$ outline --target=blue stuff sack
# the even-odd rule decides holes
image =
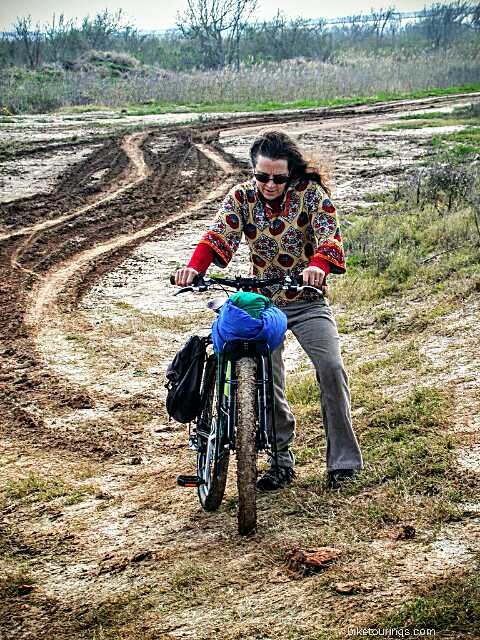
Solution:
[[[235,305],[229,298],[222,307],[218,317],[214,322],[212,328],[212,339],[214,348],[217,353],[221,352],[224,344],[229,341],[237,340],[266,341],[272,351],[280,345],[287,329],[287,317],[279,308],[272,305],[260,312],[259,319],[252,317],[249,313]]]

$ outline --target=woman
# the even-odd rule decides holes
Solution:
[[[288,272],[295,276],[302,275],[305,284],[321,287],[328,273],[345,273],[345,257],[335,209],[329,197],[330,191],[321,170],[309,164],[296,143],[283,132],[269,131],[257,138],[249,151],[254,175],[252,180],[236,186],[228,193],[213,223],[198,244],[187,266],[176,272],[176,285],[187,287],[198,273],[205,273],[211,263],[224,267],[229,263],[244,234],[249,247],[253,274],[262,279],[274,278]],[[321,405],[327,441],[327,478],[330,486],[335,487],[362,468],[362,456],[351,425],[350,400],[347,376],[343,367],[336,325],[326,298],[312,292],[291,294],[273,287],[265,291],[287,315],[288,326],[314,364],[320,388]],[[285,373],[282,356],[283,343],[273,354],[277,443],[279,468],[272,466],[257,482],[258,489],[265,491],[282,488],[291,482],[294,476],[294,457],[290,450],[295,434],[295,419],[285,398]]]

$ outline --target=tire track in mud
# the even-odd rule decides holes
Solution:
[[[224,192],[224,185],[221,184],[201,200],[190,206],[180,214],[173,214],[160,223],[152,225],[134,233],[123,235],[98,245],[75,256],[70,260],[56,268],[51,270],[43,277],[40,285],[33,288],[30,296],[32,301],[27,308],[25,315],[26,323],[36,334],[46,322],[58,321],[60,311],[57,298],[77,272],[87,269],[89,264],[99,257],[136,243],[159,231],[171,226],[188,218],[192,218],[208,204],[221,197]],[[235,172],[235,168],[217,153],[205,145],[195,145],[208,159],[217,164],[220,169],[228,176]]]
[[[111,188],[116,188],[123,180],[129,169],[129,160],[121,145],[125,136],[116,134],[102,141],[71,145],[70,149],[79,148],[83,150],[80,160],[71,159],[56,179],[57,184],[53,187],[47,187],[47,191],[43,191],[43,183],[38,184],[39,191],[29,196],[11,200],[0,205],[1,234],[8,235],[21,227],[31,227],[39,223],[62,216],[90,203]],[[31,162],[48,164],[51,158],[38,157],[34,151],[30,156]],[[54,148],[49,154],[55,154]]]
[[[223,194],[221,188],[205,196],[205,186],[215,184],[219,170],[229,173],[235,169],[207,147],[194,147],[188,133],[176,136],[148,130],[127,135],[120,144],[116,140],[95,152],[94,163],[91,156],[72,166],[64,175],[56,192],[44,198],[43,221],[3,234],[0,261],[0,289],[3,299],[3,312],[0,316],[0,351],[3,356],[0,367],[0,430],[8,434],[9,441],[42,442],[44,446],[63,449],[77,448],[95,451],[95,434],[73,437],[58,433],[44,422],[52,411],[62,414],[73,409],[93,407],[96,402],[76,381],[65,380],[47,367],[36,349],[35,336],[40,326],[34,330],[28,322],[38,315],[41,323],[61,316],[57,292],[68,289],[62,302],[75,304],[81,288],[122,260],[128,252],[150,234],[169,226],[179,218],[194,217],[204,204]],[[108,187],[93,201],[78,207],[78,198],[91,199],[90,177],[100,169],[110,176],[119,175],[121,184],[106,181],[103,172],[100,182]],[[37,208],[31,199],[23,199],[6,208],[14,213],[18,225],[25,213],[27,221]],[[166,196],[177,182],[181,183],[170,203]],[[65,187],[69,179],[75,185],[73,198]],[[62,215],[46,219],[57,209],[64,210]],[[63,202],[77,205],[69,211]],[[164,202],[169,202],[168,216],[165,210]]]
[[[126,176],[121,186],[112,188],[97,200],[76,210],[69,214],[27,227],[22,228],[9,233],[0,235],[0,242],[19,236],[28,235],[27,239],[19,245],[12,255],[11,260],[12,267],[23,270],[28,273],[35,275],[34,271],[23,267],[19,261],[21,256],[33,243],[38,233],[58,226],[117,198],[143,181],[151,174],[151,170],[146,163],[141,148],[147,134],[143,132],[137,132],[126,137],[123,142],[122,147],[132,167]]]
[[[200,198],[216,179],[217,167],[194,147],[189,139],[160,135],[156,137],[154,133],[149,133],[149,139],[144,146],[145,159],[152,170],[144,180],[125,192],[112,203],[99,204],[92,210],[60,225],[46,229],[39,236],[34,236],[17,261],[24,267],[38,274],[45,273],[71,257],[97,245],[103,241],[108,241],[121,234],[132,233],[158,222],[164,221],[168,214],[183,210],[194,198]]]
[[[132,134],[126,137],[122,143],[122,147],[133,168],[126,177],[122,186],[113,188],[99,199],[90,204],[86,205],[71,213],[66,215],[27,227],[24,227],[6,234],[0,234],[0,241],[2,241],[19,236],[36,233],[43,230],[56,226],[66,221],[70,220],[99,206],[114,199],[135,186],[146,178],[152,172],[146,163],[140,148],[145,139],[147,134],[143,132]]]

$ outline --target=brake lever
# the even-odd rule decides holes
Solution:
[[[304,289],[309,289],[321,295],[324,295],[322,289],[309,285],[287,285],[282,287],[283,290],[289,291],[295,293],[301,293]]]
[[[298,289],[302,290],[306,289],[310,289],[322,295],[323,295],[323,293],[322,289],[315,287],[311,285],[303,285]]]
[[[179,289],[179,290],[172,295],[176,296],[185,292],[191,291],[192,292],[194,291],[194,287],[190,286]]]

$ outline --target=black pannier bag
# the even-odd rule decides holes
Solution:
[[[166,376],[168,381],[165,385],[168,389],[166,401],[166,406],[169,416],[180,423],[189,423],[199,415],[201,408],[200,395],[202,378],[206,356],[206,349],[209,339],[196,336],[191,336],[182,348],[177,353],[167,369]]]

